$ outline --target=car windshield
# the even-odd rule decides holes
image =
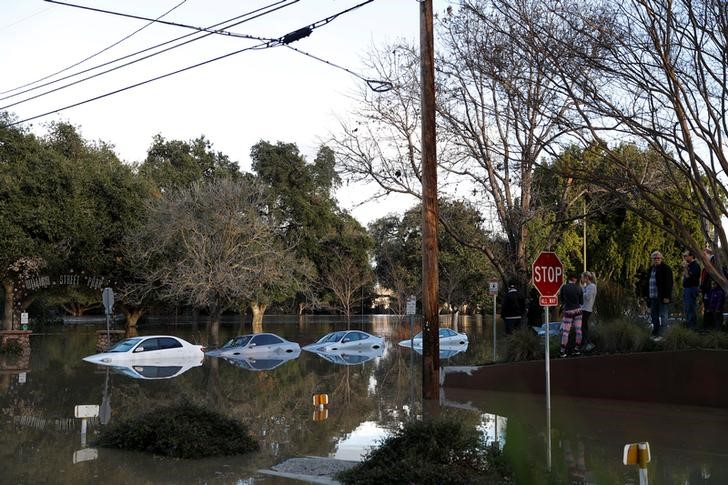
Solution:
[[[320,343],[324,343],[337,342],[342,339],[342,337],[347,333],[342,331],[341,331],[339,332],[334,332],[323,337],[319,342]]]
[[[226,343],[222,348],[238,347],[242,347],[246,346],[251,339],[252,335],[236,337]]]
[[[120,341],[110,348],[107,352],[127,352],[131,350],[134,346],[142,340],[142,338],[134,337],[136,338],[131,338]]]

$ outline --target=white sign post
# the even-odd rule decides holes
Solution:
[[[409,317],[411,330],[411,347],[414,352],[414,316],[416,313],[416,298],[414,295],[410,295],[406,302],[406,313]]]
[[[82,419],[81,434],[81,443],[84,448],[86,444],[87,423],[87,419],[97,417],[99,416],[99,405],[75,405],[74,417]]]
[[[496,316],[497,300],[497,296],[499,289],[498,280],[492,279],[489,283],[489,292],[493,297],[493,351],[492,358],[494,363],[496,360],[496,350],[497,352],[496,343]]]

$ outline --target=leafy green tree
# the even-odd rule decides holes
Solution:
[[[295,144],[279,142],[275,145],[262,140],[251,148],[252,168],[269,189],[270,207],[282,223],[288,243],[295,246],[296,253],[301,261],[307,261],[316,274],[310,281],[309,291],[298,293],[297,302],[301,313],[307,305],[312,307],[333,305],[345,310],[351,307],[350,303],[343,303],[331,286],[335,286],[332,279],[341,266],[331,263],[333,255],[363,277],[362,284],[367,278],[363,276],[369,272],[368,253],[371,246],[371,241],[364,228],[354,219],[339,208],[332,192],[341,184],[335,169],[335,160],[333,151],[324,146],[320,148],[313,162],[308,163]]]
[[[487,291],[487,282],[494,269],[482,252],[470,246],[489,240],[489,236],[482,228],[482,217],[472,206],[460,201],[441,200],[441,213],[451,226],[447,232],[441,227],[439,231],[439,255],[440,299],[451,309],[464,307],[482,301]],[[401,310],[401,303],[411,294],[419,293],[419,281],[421,281],[421,207],[417,206],[407,211],[401,218],[394,216],[388,216],[372,223],[369,228],[371,234],[375,241],[374,258],[376,262],[376,274],[379,283],[395,291],[397,304]],[[466,246],[459,243],[459,239],[469,240],[470,245]],[[457,240],[451,234],[458,234]]]
[[[140,174],[154,182],[160,191],[168,191],[187,187],[194,182],[203,179],[210,179],[220,177],[237,177],[241,175],[237,164],[230,160],[228,156],[218,151],[214,151],[212,144],[204,135],[189,141],[167,140],[159,134],[154,136],[152,144],[148,150],[146,158],[139,168]]]
[[[83,139],[76,128],[66,123],[51,124],[47,137],[39,138],[20,129],[0,123],[0,236],[3,248],[0,264],[5,298],[4,328],[11,328],[14,305],[16,311],[24,309],[36,298],[50,297],[52,301],[81,308],[100,296],[98,289],[75,287],[65,292],[56,290],[50,295],[41,288],[30,291],[24,287],[25,280],[41,271],[53,277],[63,273],[104,276],[111,274],[117,262],[123,232],[139,213],[141,198],[145,195],[144,186],[133,173],[131,168],[121,163],[108,145],[101,143],[90,143]]]

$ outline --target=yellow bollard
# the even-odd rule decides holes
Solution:
[[[641,443],[633,443],[625,445],[623,453],[623,463],[626,465],[637,465],[639,469],[640,485],[648,485],[648,480],[647,465],[651,460],[651,455],[649,445],[646,441]]]

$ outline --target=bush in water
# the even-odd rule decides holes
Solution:
[[[204,408],[185,403],[157,409],[138,417],[121,422],[101,432],[97,444],[100,446],[147,452],[155,454],[179,458],[197,458],[241,454],[258,450],[259,446],[249,435],[247,428],[241,423]]]
[[[497,447],[486,445],[477,429],[454,419],[438,418],[431,421],[409,423],[384,440],[379,447],[370,451],[363,462],[337,475],[337,479],[346,484],[415,483],[459,484],[488,483],[500,483],[510,474],[510,470]]]

